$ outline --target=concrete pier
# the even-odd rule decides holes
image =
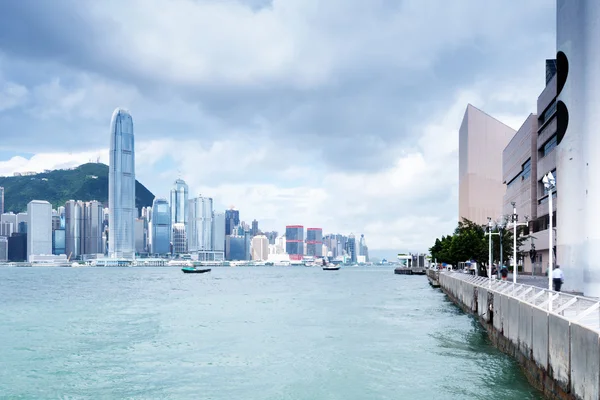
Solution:
[[[450,272],[440,272],[439,277],[440,288],[462,309],[477,316],[482,325],[486,328],[492,341],[499,349],[515,358],[522,366],[530,382],[551,399],[575,399],[596,400],[600,398],[600,301],[593,299],[554,292],[538,287]]]

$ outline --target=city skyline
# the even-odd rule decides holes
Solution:
[[[122,29],[96,32],[111,4],[97,5],[93,11],[69,2],[55,1],[51,8],[41,3],[35,12],[15,2],[4,15],[35,26],[36,45],[25,43],[11,24],[0,24],[3,50],[1,72],[0,129],[15,132],[0,146],[0,174],[76,165],[98,157],[107,164],[106,114],[119,104],[130,109],[136,118],[137,176],[156,196],[168,198],[173,179],[181,176],[190,186],[190,197],[205,193],[215,199],[215,208],[227,209],[232,203],[259,221],[265,230],[277,230],[291,222],[323,227],[324,231],[365,233],[373,249],[425,251],[432,239],[452,230],[456,225],[457,179],[453,171],[457,161],[458,139],[454,136],[467,103],[474,104],[515,129],[535,107],[535,98],[545,84],[539,76],[540,65],[555,54],[554,3],[541,1],[448,4],[419,8],[408,5],[372,4],[366,9],[358,3],[348,6],[343,16],[335,2],[317,9],[303,5],[307,2],[289,1],[290,14],[277,2],[266,8],[242,1],[211,5],[213,20],[228,19],[235,29],[206,21],[207,5],[203,2],[168,2],[170,20],[150,9],[144,14],[135,13],[136,2],[123,6],[113,22]],[[144,26],[168,25],[169,36],[155,42],[153,51],[164,64],[140,51],[139,37],[147,37]],[[406,23],[426,17],[433,29]],[[58,51],[51,56],[43,50],[45,43]],[[217,50],[209,37],[223,38]],[[181,55],[166,43],[180,43]],[[308,39],[304,21],[313,21]],[[70,35],[48,34],[68,28]],[[188,41],[186,32],[203,39]],[[89,38],[82,48],[76,37]],[[347,27],[377,26],[377,30]],[[522,44],[509,49],[506,42]]]

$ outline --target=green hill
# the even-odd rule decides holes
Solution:
[[[0,184],[5,190],[5,212],[12,212],[16,213],[26,211],[28,203],[32,200],[45,200],[50,202],[54,208],[62,206],[69,200],[80,200],[84,201],[97,200],[108,206],[108,180],[109,166],[99,163],[88,163],[70,170],[55,170],[28,176],[0,177]],[[142,184],[136,181],[136,208],[152,206],[154,195]]]

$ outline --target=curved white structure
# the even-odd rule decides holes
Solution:
[[[135,204],[135,171],[134,134],[132,117],[128,111],[117,108],[112,115],[110,135],[109,182],[109,257],[118,258],[133,259],[135,255],[134,224],[136,215]]]
[[[565,276],[564,290],[583,292],[587,296],[600,296],[600,265],[597,260],[600,247],[600,133],[600,75],[597,70],[600,62],[600,2],[596,0],[557,0],[557,131],[559,143],[557,150],[557,190],[559,197],[557,204],[557,263],[563,269]]]

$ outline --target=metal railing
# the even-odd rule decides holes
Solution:
[[[442,273],[456,279],[462,280],[496,293],[511,297],[536,307],[553,314],[558,315],[572,322],[576,322],[600,333],[600,300],[582,296],[578,296],[560,292],[551,291],[547,289],[535,286],[504,281],[454,272],[444,272]]]

